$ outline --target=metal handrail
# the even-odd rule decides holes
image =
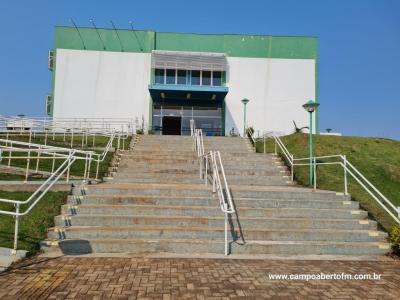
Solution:
[[[27,199],[23,201],[18,200],[4,199],[0,199],[0,203],[14,204],[15,212],[3,210],[0,210],[0,214],[15,216],[14,242],[13,247],[12,254],[16,255],[17,249],[19,226],[19,218],[28,214],[36,205],[46,194],[51,188],[59,179],[70,167],[76,160],[75,153],[73,149],[66,159],[48,179]],[[30,203],[31,201],[32,203],[24,212],[20,212],[20,207],[21,205]]]
[[[102,154],[96,154],[97,156],[97,160],[94,160],[97,162],[96,169],[96,175],[95,180],[98,180],[99,166],[100,162],[103,162],[106,156],[111,148],[113,144],[113,141],[115,137],[115,132],[110,138]],[[118,141],[118,149],[119,147],[119,139]]]
[[[7,158],[9,161],[9,167],[11,159],[27,159],[27,164],[25,178],[25,182],[27,182],[29,170],[29,159],[37,159],[36,171],[38,171],[39,159],[45,159],[39,155],[42,153],[49,154],[53,154],[53,157],[47,159],[53,159],[53,170],[54,168],[54,160],[66,156],[59,153],[60,152],[67,152],[69,153],[71,149],[62,147],[50,146],[28,142],[16,141],[8,139],[0,139],[0,143],[3,143],[7,146],[0,146],[4,151],[8,151],[10,154]],[[89,151],[74,149],[76,155],[76,159],[85,159],[85,170],[84,177],[87,181],[89,179],[91,162],[93,161],[97,163],[96,168],[96,173],[95,180],[98,180],[99,171],[99,167],[100,163],[104,161],[105,158],[112,147],[117,134],[115,132],[110,135],[106,146],[101,154],[96,153],[93,151]],[[11,156],[11,152],[27,152],[29,156],[25,157],[18,156],[14,157]],[[120,142],[122,135],[118,133],[118,142],[117,149],[120,149]],[[13,145],[25,146],[29,148],[26,149],[18,147],[13,147]],[[39,154],[35,157],[31,157],[31,152]],[[85,157],[77,156],[77,154],[85,155]],[[125,144],[123,141],[123,150]],[[69,178],[67,175],[67,182]]]
[[[205,154],[204,147],[202,129],[196,129],[193,122],[191,122],[191,133],[193,138],[194,150],[197,154],[199,160],[200,178],[204,179],[206,186],[210,175],[213,186],[212,191],[218,195],[221,210],[224,214],[224,251],[225,255],[229,255],[228,238],[228,214],[232,214],[236,212],[234,207],[230,190],[227,181],[222,161],[221,156],[219,151],[210,151]]]
[[[6,144],[4,145],[0,145],[0,148],[4,154],[4,152],[9,152],[6,158],[8,161],[8,167],[12,166],[11,165],[11,160],[20,159],[26,160],[25,180],[24,182],[26,183],[28,179],[30,167],[30,160],[35,158],[36,162],[36,172],[38,172],[39,167],[40,159],[45,160],[53,160],[52,167],[50,174],[54,173],[55,160],[67,158],[71,153],[73,153],[75,160],[85,160],[85,165],[83,178],[88,181],[89,177],[90,165],[93,157],[96,153],[92,151],[88,151],[52,146],[48,146],[40,144],[23,142],[19,141],[9,140],[0,139],[0,143]],[[12,156],[12,153],[19,153],[27,153],[26,156]],[[67,177],[67,182],[69,182],[69,170],[68,168]],[[46,157],[42,157],[42,155],[49,155]],[[31,155],[36,153],[36,156]]]
[[[313,171],[314,176],[313,185],[314,190],[317,191],[317,165],[332,165],[336,164],[342,166],[344,173],[344,194],[348,195],[348,183],[347,174],[348,172],[364,190],[385,210],[396,223],[400,224],[400,207],[397,207],[377,188],[352,164],[347,160],[346,155],[338,154],[339,155],[317,156],[312,157]],[[279,147],[281,151],[286,157],[290,167],[293,182],[294,166],[309,166],[311,163],[300,163],[303,161],[309,161],[310,157],[294,158],[294,155],[289,152],[277,134],[273,136],[275,143],[275,154],[277,154],[277,147]],[[339,161],[320,162],[321,159],[334,159],[339,159]],[[397,216],[387,207],[389,206],[398,216]]]
[[[44,145],[46,145],[51,136],[53,141],[55,140],[56,136],[62,136],[65,143],[66,141],[66,137],[69,136],[71,141],[70,144],[70,148],[74,148],[74,140],[77,138],[75,137],[81,135],[81,147],[88,144],[88,141],[91,136],[93,147],[95,146],[95,142],[96,136],[101,136],[109,138],[114,134],[118,135],[118,146],[122,140],[122,148],[124,149],[125,145],[125,141],[130,134],[117,132],[91,132],[89,128],[84,129],[80,129],[70,128],[70,129],[61,131],[57,130],[34,130],[30,129],[21,131],[22,130],[0,130],[0,137],[5,137],[6,140],[13,136],[20,137],[25,136],[29,137],[29,142],[31,142],[33,138],[40,137],[44,137]]]
[[[32,117],[13,117],[0,115],[0,128],[18,128],[22,131],[26,128],[32,128],[43,131],[46,130],[69,130],[73,128],[87,130],[89,129],[93,132],[107,132],[134,133],[136,128],[136,121],[130,118],[70,118]]]

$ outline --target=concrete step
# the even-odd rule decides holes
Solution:
[[[62,205],[62,214],[69,215],[79,215],[81,214],[88,215],[128,216],[132,215],[153,216],[157,215],[164,216],[182,216],[205,217],[217,217],[221,216],[221,210],[219,206],[187,206],[135,205],[95,205],[91,204],[73,205]],[[295,208],[257,208],[241,207],[238,214],[240,218],[245,217],[289,218],[301,218],[318,219],[322,218],[339,219],[365,219],[367,216],[367,212],[362,210],[336,209]]]
[[[150,205],[170,205],[207,206],[219,206],[218,198],[205,197],[201,197],[151,196],[136,195],[120,196],[105,196],[101,195],[93,196],[88,195],[81,199],[69,195],[68,202],[75,205],[80,204],[98,204],[125,205],[129,204]],[[235,198],[234,203],[237,208],[245,207],[260,208],[311,208],[340,209],[344,208],[351,209],[359,209],[359,203],[355,201],[329,200],[316,200],[300,199],[296,200],[280,199],[245,199]]]
[[[135,226],[119,226],[115,227],[93,226],[89,227],[81,226],[73,226],[75,227],[59,228],[61,227],[50,228],[48,234],[49,239],[109,239],[190,239],[223,240],[225,232],[223,226],[214,228],[194,227],[185,228],[179,227]],[[280,230],[252,229],[247,229],[243,234],[246,240],[292,241],[319,241],[364,242],[373,242],[384,241],[388,236],[385,232],[370,230],[332,230],[328,229],[322,230],[288,230],[284,229]],[[240,239],[240,232],[236,232],[229,231],[229,239]]]
[[[59,241],[57,246],[66,254],[103,253],[186,253],[190,254],[197,253],[224,253],[224,241],[172,239],[103,239],[81,240],[77,240],[65,240]],[[234,243],[230,243],[230,251],[234,254],[268,254],[293,255],[383,255],[388,251],[389,245],[385,243],[373,242],[323,242],[273,241],[247,241],[245,245]],[[51,247],[54,243],[42,243],[42,249],[49,252]]]
[[[158,174],[161,176],[167,174],[174,174],[169,176],[181,175],[185,175],[192,176],[196,173],[196,176],[199,176],[199,168],[184,169],[182,168],[160,168],[156,169],[142,168],[137,168],[139,167],[133,168],[125,167],[117,168],[111,167],[113,168],[109,168],[109,171],[118,171],[117,175],[126,177],[135,176],[138,174],[152,174],[156,175]]]
[[[231,185],[231,192],[235,200],[236,198],[265,199],[289,199],[296,200],[300,199],[315,200],[343,200],[343,201],[351,199],[350,195],[337,194],[333,192],[312,192],[312,190],[302,189],[298,188],[298,192],[296,187],[285,189],[279,190],[257,190],[255,186],[254,189],[246,188],[248,187],[239,188],[239,186],[235,186]]]
[[[117,171],[118,169],[118,174],[125,177],[130,176],[134,176],[137,174],[141,174],[145,173],[152,174],[174,174],[174,176],[179,174],[184,175],[192,175],[194,174],[199,175],[199,168],[151,168],[133,167],[123,166],[117,169],[114,167],[109,168],[109,171]],[[228,169],[224,171],[227,177],[232,175],[243,176],[243,177],[250,176],[273,176],[277,175],[288,176],[291,174],[284,168],[280,168],[276,169],[272,168],[267,170],[248,170],[234,169],[236,170]]]
[[[126,156],[121,156],[121,160],[125,162],[139,162],[137,161],[148,162],[160,163],[167,161],[175,161],[183,163],[190,162],[198,162],[198,159],[196,155],[190,156],[175,156],[163,155],[160,153],[156,153],[150,152],[146,155],[142,154]],[[268,157],[250,156],[245,157],[237,156],[232,156],[228,157],[222,157],[223,163],[229,165],[229,164],[238,163],[255,165],[256,164],[272,164],[283,165],[282,161],[280,160]]]
[[[84,196],[69,196],[67,205],[62,206],[62,215],[55,217],[55,226],[48,234],[49,239],[41,245],[46,252],[58,247],[65,253],[122,253],[203,253],[220,254],[224,253],[224,214],[220,211],[218,195],[212,193],[211,185],[206,185],[199,177],[199,161],[193,150],[193,141],[191,137],[170,136],[142,136],[132,150],[122,152],[114,159],[111,171],[117,171],[110,182],[88,187]],[[313,192],[310,188],[289,187],[290,179],[288,169],[276,155],[256,154],[247,140],[242,138],[204,137],[205,149],[220,150],[223,163],[237,213],[229,216],[229,232],[230,250],[232,254],[315,255],[382,255],[390,250],[388,244],[384,242],[388,235],[377,230],[377,222],[366,219],[368,214],[359,208],[359,204],[350,200],[350,195],[346,196],[326,191]],[[242,235],[247,242],[243,245]]]
[[[129,176],[125,176],[128,174],[118,172],[114,177],[114,182],[123,183],[131,183],[135,182],[150,183],[193,183],[201,184],[205,182],[200,178],[198,173],[189,175],[175,174],[171,176],[166,176],[163,174],[154,173],[147,171],[148,172],[134,173],[129,173]],[[227,175],[227,179],[230,184],[236,184],[259,185],[261,184],[266,185],[272,185],[274,186],[281,185],[296,184],[290,181],[290,177],[277,176],[267,176],[263,177],[253,176],[240,176],[232,175],[234,176]]]
[[[104,184],[90,188],[86,192],[87,195],[128,195],[133,193],[137,195],[156,195],[171,196],[175,195],[180,196],[199,196],[210,197],[212,194],[212,187],[207,187],[204,185],[182,184],[147,184],[136,183],[132,184]]]
[[[121,164],[126,165],[142,165],[153,164],[159,166],[169,166],[175,164],[183,167],[189,165],[194,165],[199,166],[199,161],[197,158],[185,159],[181,159],[178,157],[167,157],[164,159],[154,159],[156,158],[148,159],[141,159],[143,160],[135,159],[125,159],[120,161]],[[222,160],[224,168],[238,167],[255,169],[262,168],[273,168],[277,166],[284,166],[284,162],[276,160],[266,161],[255,160],[255,161],[245,159],[241,160],[241,159],[230,160]]]
[[[146,216],[140,215],[118,216],[108,215],[86,215],[82,214],[74,215],[61,215],[55,217],[55,226],[116,226],[135,225],[171,226],[194,227],[202,226],[209,227],[222,226],[224,219],[221,212],[221,217],[205,217],[183,216],[170,216],[150,215]],[[276,218],[254,217],[240,217],[240,223],[243,228],[293,229],[319,229],[376,230],[377,222],[370,220],[344,219],[319,219],[315,218],[311,219],[305,218]]]
[[[153,153],[156,155],[162,154],[163,155],[167,155],[171,157],[177,156],[182,157],[184,156],[193,157],[194,152],[193,149],[179,150],[180,151],[175,150],[171,150],[165,149],[164,150],[160,149],[158,151],[154,150],[150,151],[147,149],[142,149],[134,147],[134,148],[132,151],[132,153],[141,154],[149,153]]]
[[[161,157],[157,157],[151,156],[145,157],[141,156],[143,157],[136,157],[122,158],[123,163],[127,164],[135,162],[147,163],[156,164],[161,164],[167,162],[172,163],[170,162],[176,163],[180,163],[182,164],[187,163],[191,164],[196,163],[198,164],[198,158],[194,157],[187,158],[175,157],[167,157],[169,156]]]

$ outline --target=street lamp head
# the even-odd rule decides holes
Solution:
[[[319,105],[321,105],[313,100],[309,100],[309,101],[304,104],[303,103],[303,107],[307,112],[311,113],[314,112],[316,108],[318,108]]]
[[[245,98],[240,101],[245,105],[250,101],[249,99]]]

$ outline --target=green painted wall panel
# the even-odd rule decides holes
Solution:
[[[317,56],[317,38],[313,37],[295,37],[228,34],[228,35],[154,32],[148,31],[136,31],[137,38],[132,30],[124,30],[118,29],[118,34],[121,40],[125,52],[140,52],[142,46],[143,52],[150,53],[153,49],[162,50],[188,51],[203,52],[217,52],[224,53],[228,56],[240,57],[281,58],[292,58],[315,59]],[[74,49],[84,49],[83,44],[80,38],[77,30],[73,27],[56,27],[55,34],[55,48]],[[95,29],[91,28],[78,28],[87,50],[104,50],[102,43]],[[114,29],[98,29],[100,35],[105,45],[106,51],[121,51],[121,46],[116,33]]]

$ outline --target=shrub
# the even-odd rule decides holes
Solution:
[[[391,236],[390,234],[392,246],[393,250],[396,254],[400,254],[400,225],[395,225],[397,226],[394,226],[391,232]]]

